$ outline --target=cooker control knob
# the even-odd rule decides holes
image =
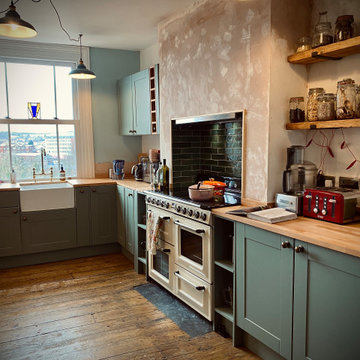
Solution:
[[[165,205],[165,201],[162,201],[161,203],[161,207],[164,207]]]
[[[204,222],[205,221],[207,217],[208,216],[204,213],[201,214],[201,218]]]
[[[181,206],[178,205],[176,208],[176,211],[179,212],[181,211]]]
[[[195,218],[199,218],[200,214],[199,210],[198,212],[197,210],[195,213]]]
[[[327,215],[327,210],[326,209],[322,209],[321,211],[322,215],[325,215],[323,216]]]
[[[316,215],[319,211],[319,209],[315,207],[313,210],[313,211]]]
[[[187,213],[187,209],[185,207],[182,209],[182,213],[185,215]]]
[[[188,210],[188,215],[191,216],[193,215],[193,210],[191,209]]]
[[[156,201],[156,205],[158,205],[159,206],[161,202],[159,199]]]
[[[169,202],[166,203],[166,208],[168,209],[170,206]]]
[[[151,198],[149,196],[147,199],[148,204],[149,203],[151,202]]]
[[[153,204],[155,204],[155,199],[152,199],[151,202]]]

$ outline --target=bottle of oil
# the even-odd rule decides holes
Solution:
[[[63,165],[61,165],[61,169],[59,175],[60,181],[64,181],[66,180],[65,171],[63,167]]]
[[[166,159],[163,159],[163,164],[161,170],[162,168],[160,175],[160,191],[167,193],[169,192],[169,168],[166,164]]]

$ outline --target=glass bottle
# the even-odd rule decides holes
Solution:
[[[327,21],[327,11],[323,12],[319,12],[319,18],[318,22],[315,26],[315,29],[312,38],[312,47],[315,48],[319,46],[325,45],[329,44],[333,42],[333,35],[331,27],[331,23]]]
[[[15,184],[16,182],[16,174],[14,169],[12,169],[10,176],[10,180],[11,184]]]
[[[298,39],[296,43],[296,53],[304,51],[309,50],[312,48],[311,43],[311,38],[308,36],[303,36]]]
[[[165,193],[168,193],[169,191],[169,168],[166,164],[166,159],[163,159],[162,174],[162,182],[160,182],[160,190]]]
[[[305,113],[304,98],[302,97],[291,97],[289,103],[289,119],[290,123],[304,122],[305,120]]]
[[[163,168],[162,162],[159,162],[159,166],[156,172],[155,180],[156,186],[156,190],[160,191],[161,189],[161,183],[163,183],[163,173],[162,166]]]
[[[337,119],[349,119],[354,118],[355,112],[356,93],[354,80],[350,79],[345,79],[341,81],[338,81],[337,86],[337,106],[336,115]]]
[[[318,101],[318,96],[325,93],[325,90],[322,88],[310,88],[308,93],[307,106],[307,120],[310,121],[317,121],[318,119],[317,115]]]
[[[334,120],[336,119],[336,95],[331,93],[326,93],[318,96],[318,100],[317,117],[319,121]]]
[[[355,100],[356,105],[355,118],[360,119],[360,85],[356,85],[356,102]]]
[[[350,38],[353,37],[353,25],[354,19],[353,15],[342,15],[337,18],[335,26],[335,31],[334,42],[342,41]]]

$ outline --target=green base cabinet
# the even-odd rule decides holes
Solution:
[[[284,357],[290,359],[291,355],[292,308],[292,292],[293,280],[292,275],[293,253],[293,240],[288,238],[253,227],[236,223],[236,280],[237,298],[236,325],[238,326]]]
[[[18,207],[11,207],[9,208],[0,208],[0,246],[0,257],[20,254],[22,251],[21,237],[20,224],[20,218],[19,211]]]
[[[123,186],[117,185],[117,221],[118,237],[118,241],[123,248],[126,248],[126,235],[125,228],[126,224],[125,217],[125,189]]]
[[[76,246],[76,218],[75,209],[62,209],[58,210],[54,210],[27,212],[21,214],[21,228],[24,253],[36,253],[64,249],[74,247]]]
[[[302,246],[304,251],[295,255],[294,292],[294,317],[293,340],[293,360],[318,360],[360,359],[360,259],[352,256],[322,248],[314,245],[296,241],[296,246]]]
[[[360,353],[360,258],[355,257],[292,239],[254,227],[237,223],[236,228],[236,325],[265,345],[286,359],[299,360],[322,360],[357,359]]]

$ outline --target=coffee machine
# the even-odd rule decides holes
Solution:
[[[283,193],[276,194],[276,205],[278,206],[297,213],[298,214],[302,214],[302,201],[305,188],[315,187],[316,185],[317,168],[313,163],[304,160],[304,154],[305,148],[299,145],[295,145],[287,148],[287,158],[286,169],[283,173]]]

